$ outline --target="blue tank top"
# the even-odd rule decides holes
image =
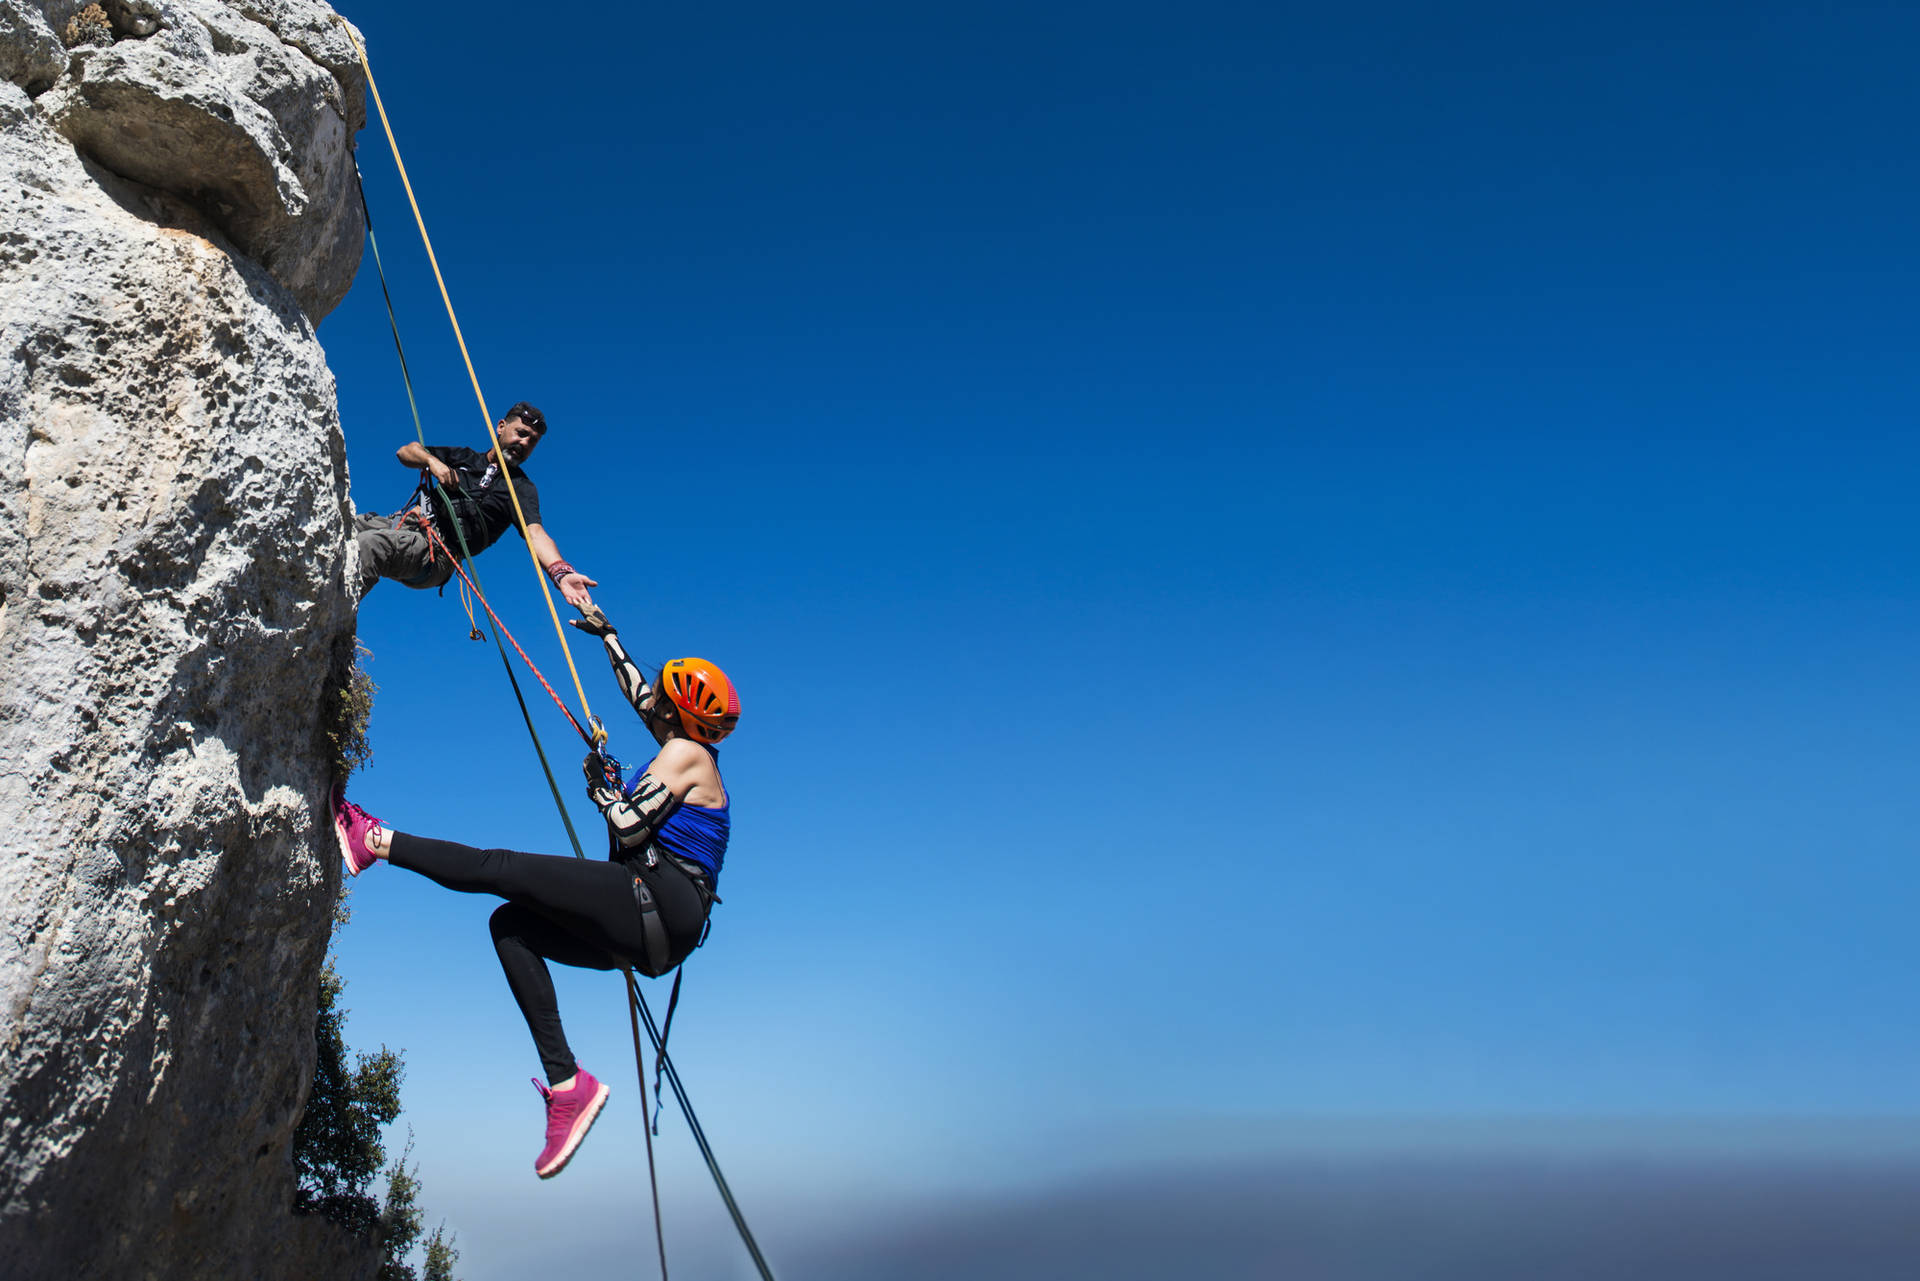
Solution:
[[[696,864],[706,871],[710,886],[717,889],[717,881],[730,835],[730,792],[727,792],[727,804],[716,808],[684,803],[673,813],[656,835],[660,844],[675,856]],[[647,772],[656,756],[633,772],[625,787],[626,794],[631,795],[643,775]],[[708,744],[697,744],[706,750],[718,765],[718,749]]]

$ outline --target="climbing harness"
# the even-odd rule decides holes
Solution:
[[[438,510],[445,513],[450,527],[458,531],[457,539],[465,547],[473,546],[486,526],[478,500],[461,485],[447,490],[433,478],[431,471],[423,469],[422,479],[403,507],[403,516],[421,525],[433,524],[433,520],[429,513],[429,499],[441,499],[442,505]]]
[[[671,954],[671,946],[660,918],[658,904],[651,889],[639,874],[631,874],[633,892],[641,918],[643,944],[646,950],[650,977],[658,977],[667,969]],[[657,867],[660,860],[649,852],[646,862],[647,867]]]
[[[445,578],[437,573],[436,562],[440,558],[439,549],[430,537],[427,566],[417,574],[407,578],[395,580],[403,586],[415,589],[444,588]],[[431,523],[419,507],[411,506],[392,517],[392,528],[398,530],[411,527],[424,534],[431,528]]]
[[[663,1071],[723,1201],[762,1281],[774,1281],[772,1271],[757,1244],[722,1172],[666,1047],[666,1037],[679,996],[681,976],[677,973],[669,1001],[666,1025],[658,1028],[631,968],[621,967],[627,990],[630,1020],[634,1033],[635,1057],[642,1111],[660,1267],[663,1281],[667,1279],[667,1265],[652,1136],[657,1133],[659,1112],[656,1107],[652,1124],[646,1124],[646,1082],[638,1030],[643,1023],[655,1051],[655,1097],[658,1102],[660,1077]],[[343,29],[358,56],[412,210],[431,265],[497,458],[504,461],[507,456],[502,448],[483,394],[420,210],[404,165],[392,127],[372,73],[365,49],[350,25],[337,14],[331,16]],[[452,526],[463,555],[458,561],[446,552],[463,584],[463,603],[467,589],[471,591],[494,625],[494,641],[575,856],[584,860],[585,855],[568,813],[512,666],[500,641],[501,634],[513,639],[492,609],[479,585],[476,571],[470,576],[472,554],[460,521],[455,520]],[[607,740],[606,729],[591,712],[567,641],[565,629],[554,605],[547,572],[539,573],[543,595],[571,675],[587,727],[582,726],[516,641],[513,646],[592,750],[599,750]],[[410,404],[418,437],[424,449],[425,441],[418,409],[390,295],[372,228],[370,209],[367,213],[368,238],[372,246]],[[506,490],[512,502],[516,522],[537,571],[542,568],[527,533],[527,524],[513,485],[509,483]],[[454,509],[446,490],[435,481],[433,488],[450,513]],[[440,541],[429,521],[423,524],[435,542]],[[694,877],[695,884],[707,895],[710,891],[699,877]],[[476,636],[479,630],[469,608],[468,613]],[[647,941],[650,953],[655,949],[650,936]],[[360,195],[365,210],[364,183]],[[737,698],[730,710],[737,714]],[[705,942],[706,932],[703,928],[701,943]],[[421,484],[434,479],[429,474]],[[439,544],[443,553],[447,550],[443,542]],[[657,912],[653,919],[658,929]],[[663,955],[665,939],[662,931]],[[635,886],[642,885],[636,877]]]

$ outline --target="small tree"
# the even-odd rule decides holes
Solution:
[[[295,1200],[296,1212],[317,1213],[362,1234],[372,1233],[380,1224],[380,1206],[366,1191],[382,1167],[384,1152],[380,1128],[395,1121],[400,1111],[399,1087],[405,1069],[400,1055],[384,1047],[376,1053],[361,1053],[350,1071],[342,1032],[343,1014],[337,1004],[343,985],[330,957],[322,974],[316,1024],[317,1059],[315,1077],[306,1108],[294,1133],[293,1156],[298,1184]]]
[[[387,1200],[380,1216],[380,1237],[387,1256],[378,1275],[379,1281],[418,1281],[415,1271],[402,1261],[420,1237],[423,1215],[417,1203],[418,1189],[417,1166],[409,1168],[408,1161],[414,1144],[410,1131],[407,1145],[387,1170],[388,1186]]]
[[[458,1252],[453,1247],[452,1238],[447,1236],[443,1224],[435,1228],[428,1238],[425,1249],[425,1265],[420,1281],[454,1281],[453,1266],[457,1262]]]
[[[379,1242],[386,1257],[378,1274],[380,1281],[421,1281],[405,1259],[421,1238],[424,1215],[418,1204],[417,1165],[411,1164],[412,1134],[403,1150],[384,1170],[387,1185],[384,1204],[370,1190],[386,1159],[381,1129],[396,1120],[401,1110],[399,1087],[405,1071],[401,1055],[387,1048],[359,1054],[349,1071],[342,1027],[345,1013],[337,1003],[344,984],[330,958],[323,972],[316,1024],[317,1061],[314,1082],[292,1144],[297,1181],[294,1206],[296,1213],[314,1213]],[[453,1281],[452,1268],[458,1256],[442,1226],[426,1242],[426,1281]]]

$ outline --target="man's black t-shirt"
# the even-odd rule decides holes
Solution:
[[[455,506],[463,512],[463,524],[470,553],[477,555],[515,525],[513,504],[491,455],[463,447],[428,446],[428,452],[453,468],[460,483],[460,492],[452,495]],[[508,470],[527,525],[540,524],[537,488],[518,466],[510,465]],[[431,516],[452,552],[458,555],[461,548],[446,513],[439,510],[437,496],[429,484],[422,499],[426,512]],[[465,515],[477,511],[478,522]]]

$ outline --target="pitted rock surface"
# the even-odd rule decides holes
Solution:
[[[61,49],[61,75],[47,84],[44,38],[28,39],[11,59],[0,54],[0,71],[35,95],[37,109],[86,156],[118,175],[167,192],[193,205],[247,255],[289,288],[316,324],[339,302],[352,282],[365,229],[352,162],[352,136],[364,123],[364,75],[347,35],[326,7],[304,0],[115,0],[106,10],[114,38]],[[38,16],[48,33],[69,28],[84,6],[47,0]],[[19,18],[25,28],[33,24],[32,5]],[[0,0],[0,7],[21,8],[21,0]]]
[[[0,78],[18,85],[31,93],[45,92],[65,70],[67,51],[57,30],[62,30],[83,5],[51,6],[32,0],[0,0]],[[58,14],[57,21],[49,16],[49,9]]]
[[[358,262],[357,220],[313,220],[331,193],[352,195],[351,128],[363,119],[359,80],[340,78],[352,50],[320,4],[133,0],[107,5],[115,41],[61,51],[49,85],[45,43],[82,5],[0,3],[0,377],[0,1271],[8,1277],[371,1277],[378,1256],[320,1219],[292,1217],[291,1135],[313,1073],[313,1010],[339,872],[325,809],[330,767],[318,740],[324,679],[352,642],[346,469],[333,381],[314,333],[316,291],[338,297]],[[170,159],[156,170],[85,143],[101,120]],[[226,165],[245,172],[228,210],[199,181]]]

